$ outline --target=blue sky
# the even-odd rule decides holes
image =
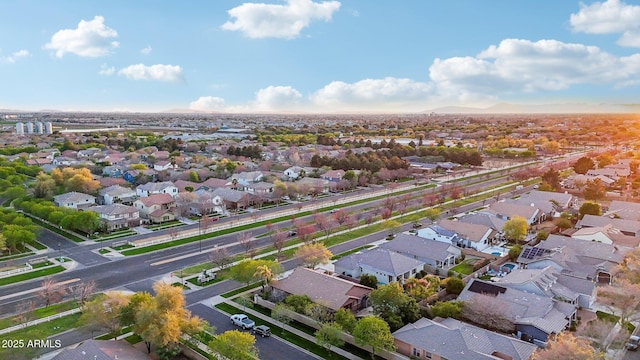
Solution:
[[[135,0],[84,1],[2,0],[0,6],[0,108],[30,110],[162,111],[172,109],[226,112],[413,112],[448,106],[484,107],[503,102],[530,104],[573,102],[608,103],[637,103],[640,93],[640,1],[498,0],[433,1],[429,0],[373,1],[268,0],[264,2]]]

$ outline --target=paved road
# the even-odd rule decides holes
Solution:
[[[256,346],[259,351],[259,358],[265,360],[279,360],[286,359],[315,360],[315,357],[286,342],[276,337],[264,338],[256,336]],[[245,331],[230,323],[229,316],[217,310],[202,304],[194,304],[188,308],[192,313],[208,321],[210,325],[215,326],[217,334],[230,330],[236,330]]]

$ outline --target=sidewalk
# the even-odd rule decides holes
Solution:
[[[246,313],[282,328],[282,329],[311,342],[316,343],[315,337],[290,326],[288,326],[270,317],[256,311],[250,308],[246,308],[242,311]],[[232,298],[223,298],[220,296],[201,302],[204,304],[213,308],[217,311],[223,311],[214,307],[216,304],[224,302],[235,307],[239,306],[238,304],[232,301]],[[359,360],[363,358],[358,357],[351,353],[336,347],[332,347],[331,351],[348,359],[355,360]],[[274,335],[271,335],[281,341],[286,342],[291,346],[293,346],[306,353],[318,359],[323,359],[323,358],[307,350]],[[252,291],[249,291],[233,297],[236,297]],[[218,299],[216,298],[221,298],[222,300]]]

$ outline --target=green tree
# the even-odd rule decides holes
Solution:
[[[601,208],[600,204],[594,202],[586,201],[580,206],[579,211],[579,218],[582,219],[586,214],[600,216],[601,214]]]
[[[405,294],[398,282],[393,282],[380,286],[371,292],[370,296],[370,300],[375,314],[379,316],[387,322],[392,329],[398,329],[407,323],[416,321],[419,317],[419,310],[416,301],[412,298]]]
[[[192,170],[189,174],[189,178],[191,182],[199,183],[200,182],[200,178],[197,172],[193,171]]]
[[[357,321],[355,317],[352,312],[344,308],[340,308],[334,315],[334,322],[347,332],[351,333],[355,327]]]
[[[9,250],[9,252],[16,251],[18,247],[23,248],[25,243],[34,243],[36,237],[34,233],[26,227],[18,225],[10,224],[2,226],[2,234],[4,235],[6,246]]]
[[[285,329],[286,325],[292,321],[295,311],[289,306],[283,303],[279,303],[271,310],[271,317],[275,320],[281,322],[283,325],[283,329]]]
[[[230,277],[237,281],[247,284],[249,284],[254,281],[257,281],[256,275],[259,266],[266,266],[270,268],[273,275],[274,276],[282,272],[282,268],[281,264],[275,261],[266,260],[262,259],[256,260],[253,259],[249,260],[244,260],[234,266],[230,268],[229,273]]]
[[[316,342],[319,346],[326,347],[328,354],[333,346],[340,347],[344,345],[344,341],[342,337],[343,333],[342,329],[339,324],[333,323],[325,323],[315,332]]]
[[[595,169],[595,163],[591,158],[587,157],[580,157],[573,166],[574,171],[579,174],[585,174],[589,171],[587,170]]]
[[[135,316],[138,311],[142,306],[144,304],[149,304],[152,300],[152,295],[147,292],[135,292],[130,298],[128,304],[121,309],[120,314],[120,321],[123,326],[129,326],[135,324]]]
[[[372,274],[367,274],[365,273],[360,276],[359,284],[370,287],[374,289],[378,287],[378,281],[376,276]]]
[[[596,178],[596,179],[586,181],[583,193],[584,198],[588,200],[600,200],[606,198],[606,187],[601,180]]]
[[[431,313],[433,317],[438,317],[447,318],[449,317],[459,319],[461,315],[462,310],[464,303],[460,301],[437,301],[431,308]]]
[[[444,280],[446,283],[445,288],[446,286],[447,293],[452,294],[460,294],[460,292],[464,289],[465,285],[465,283],[460,278],[453,276]]]
[[[395,349],[394,340],[388,324],[382,319],[376,316],[367,316],[358,321],[353,331],[353,336],[356,344],[366,346],[371,346],[371,355],[372,359],[375,359],[376,350],[383,350],[394,351]]]
[[[304,294],[300,295],[295,294],[291,294],[285,298],[284,303],[290,307],[294,311],[298,313],[304,313],[306,308],[313,303],[311,299],[308,295]]]
[[[128,305],[131,295],[127,295],[119,291],[107,291],[101,296],[96,297],[95,299],[86,303],[81,316],[80,321],[94,330],[105,330],[113,336],[114,340],[119,336],[123,327],[122,323],[120,319],[122,309]]]
[[[558,171],[553,169],[550,169],[542,175],[542,178],[546,183],[550,185],[552,189],[556,190],[560,188],[560,176]]]
[[[527,221],[523,217],[515,215],[511,219],[507,220],[503,226],[503,233],[506,238],[513,241],[517,244],[525,240],[529,227]]]
[[[258,350],[255,345],[255,337],[249,333],[243,332],[236,330],[232,330],[216,335],[208,345],[212,351],[221,355],[228,360],[250,360],[258,358]]]
[[[523,249],[523,248],[521,245],[517,244],[510,248],[508,253],[509,259],[511,259],[513,261],[517,260],[521,253]]]
[[[426,218],[427,218],[433,222],[437,220],[438,219],[440,215],[440,211],[436,208],[430,208],[423,210],[424,213]]]

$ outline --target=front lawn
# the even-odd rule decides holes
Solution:
[[[18,282],[46,276],[58,273],[64,271],[65,269],[63,266],[59,265],[53,267],[42,269],[21,274],[7,277],[3,278],[0,278],[0,286],[6,285]]]

